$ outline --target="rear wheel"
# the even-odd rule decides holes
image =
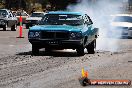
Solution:
[[[39,53],[39,48],[37,46],[33,45],[32,46],[32,54],[34,55],[38,55]]]
[[[85,47],[81,46],[76,49],[78,57],[79,56],[83,56],[84,54],[84,48]]]
[[[94,48],[96,47],[96,40],[92,41],[86,48],[88,53],[90,54],[94,54],[95,52]]]

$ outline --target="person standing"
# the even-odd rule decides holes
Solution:
[[[35,13],[35,9],[34,7],[31,11],[31,15],[34,11]]]

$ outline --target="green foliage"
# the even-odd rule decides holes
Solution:
[[[56,7],[57,10],[64,9],[66,8],[68,4],[73,3],[74,3],[78,0],[4,0],[5,2],[5,7],[9,9],[14,8],[18,9],[21,8],[25,9],[26,10],[31,9],[37,7],[46,8],[46,5],[49,4],[53,7]],[[35,3],[38,3],[39,6],[35,6],[38,5]],[[41,5],[42,6],[39,5],[40,3]]]

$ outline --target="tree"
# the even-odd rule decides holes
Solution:
[[[7,6],[4,6],[8,9],[14,8],[18,9],[21,8],[26,9],[26,4],[25,0],[5,0],[5,5]],[[17,4],[16,5],[16,3],[17,3]]]
[[[50,5],[56,6],[56,9],[59,10],[65,10],[68,5],[70,4],[77,3],[78,0],[50,0],[48,1],[52,4]]]
[[[45,8],[47,4],[51,4],[52,7],[56,7],[57,10],[62,10],[66,9],[67,5],[77,3],[78,0],[5,0],[5,4],[6,6],[5,7],[9,9],[14,8],[18,9],[21,8],[26,9],[26,10],[34,8],[35,4],[36,3],[40,3],[41,4],[43,8]]]

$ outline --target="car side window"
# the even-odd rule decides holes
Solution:
[[[13,17],[11,12],[9,12],[9,17]]]
[[[10,15],[9,13],[9,17],[12,17],[11,13]]]
[[[13,17],[16,17],[16,14],[14,13],[12,13]]]
[[[27,16],[27,14],[25,13],[23,13],[22,16]]]
[[[85,21],[88,22],[89,22],[89,20],[87,16],[85,14]]]
[[[84,22],[85,25],[86,23],[86,18],[87,17],[83,16]]]
[[[93,23],[90,17],[86,14],[86,16],[85,14],[88,25],[94,24]]]
[[[90,23],[89,24],[90,21],[86,15],[84,15],[84,23],[85,25],[89,25]]]

